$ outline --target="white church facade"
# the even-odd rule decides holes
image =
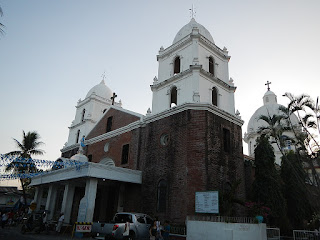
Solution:
[[[205,27],[192,19],[189,23],[180,29],[175,37],[172,45],[165,49],[161,46],[157,59],[159,63],[158,76],[154,78],[151,88],[153,94],[152,108],[146,116],[121,108],[121,102],[117,103],[110,100],[114,96],[111,90],[102,82],[89,91],[85,99],[78,102],[75,119],[70,127],[68,141],[62,149],[62,156],[57,161],[66,163],[64,167],[33,178],[31,185],[36,187],[35,201],[38,209],[42,208],[50,211],[49,219],[61,212],[65,212],[65,222],[86,221],[109,221],[114,213],[120,211],[144,212],[152,216],[157,216],[162,220],[169,220],[174,224],[184,224],[187,216],[196,214],[195,209],[195,192],[218,191],[222,194],[226,193],[235,182],[242,180],[236,192],[236,198],[245,200],[244,167],[242,148],[242,120],[235,111],[234,95],[236,88],[229,74],[228,65],[230,57],[226,48],[222,49],[216,46],[211,35]],[[245,210],[236,206],[231,210],[235,216],[243,216]],[[84,136],[85,148],[80,147],[80,139]],[[46,199],[42,192],[48,191]],[[73,161],[80,163],[72,166]]]

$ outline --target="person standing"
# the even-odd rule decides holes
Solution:
[[[154,240],[156,239],[157,231],[156,221],[155,220],[151,226],[150,226],[149,230],[150,240]]]
[[[65,214],[61,213],[59,218],[58,221],[56,229],[56,232],[60,233],[61,229],[64,219],[64,215]]]
[[[7,222],[8,218],[8,215],[5,211],[2,215],[2,222],[1,223],[3,229],[4,227]]]
[[[164,240],[169,240],[170,228],[171,228],[168,220],[166,220],[164,224],[162,236]]]

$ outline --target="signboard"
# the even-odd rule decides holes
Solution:
[[[195,212],[198,213],[219,213],[219,202],[218,191],[208,191],[204,192],[196,192],[195,195]]]
[[[92,226],[92,225],[87,224],[85,225],[76,225],[76,232],[91,232]]]
[[[36,209],[37,205],[34,201],[33,203],[30,204],[29,208],[33,211]]]

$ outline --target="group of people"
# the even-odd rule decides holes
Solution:
[[[163,226],[161,225],[160,220],[159,222],[157,218],[152,225],[150,227],[149,232],[150,236],[150,240],[169,240],[170,229],[170,225],[168,220],[166,220]]]
[[[17,222],[20,222],[22,218],[23,214],[24,213],[16,212],[15,213],[11,210],[12,211],[7,211],[1,212],[0,210],[0,224],[3,229],[6,225],[10,226],[13,225]]]

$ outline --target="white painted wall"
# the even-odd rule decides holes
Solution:
[[[267,240],[266,224],[254,224],[232,223],[208,222],[202,221],[187,221],[187,240]]]
[[[222,55],[227,55],[227,51],[222,51],[214,45],[214,43],[208,42],[204,43],[200,35],[196,34],[185,38],[167,48],[159,51],[158,60],[159,64],[158,73],[158,80],[154,82],[153,93],[152,113],[156,114],[166,110],[170,109],[170,90],[173,86],[177,86],[178,90],[178,95],[177,104],[198,102],[208,104],[212,103],[211,98],[211,90],[214,85],[219,90],[218,103],[219,108],[233,115],[235,114],[234,91],[228,88],[234,84],[229,82],[228,57]],[[191,68],[191,73],[187,75],[177,74],[175,78],[173,73],[174,69],[174,60],[178,55],[180,58],[180,73],[190,69],[190,65],[197,66],[195,65],[202,66],[202,69],[209,72],[209,56],[213,57],[215,63],[214,67],[215,71],[214,76],[219,79],[228,84],[229,86],[225,86],[212,78],[203,76],[198,68]],[[157,84],[162,84],[162,86],[157,88]],[[195,94],[201,97],[194,97]]]

